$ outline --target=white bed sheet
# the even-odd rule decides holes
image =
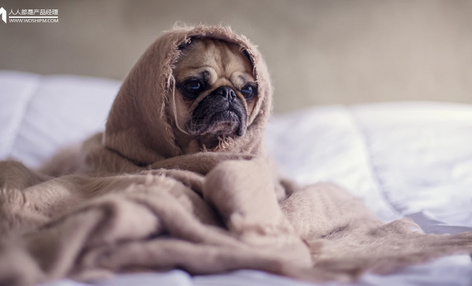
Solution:
[[[275,116],[270,120],[267,130],[267,146],[286,174],[302,183],[311,183],[319,181],[332,181],[338,183],[360,198],[384,221],[390,221],[407,215],[420,225],[426,232],[453,233],[472,230],[472,106],[448,103],[405,102],[393,103],[318,107]],[[34,74],[0,70],[0,159],[15,158],[35,168],[60,148],[79,141],[95,132],[103,130],[107,114],[119,86],[118,81],[72,76],[42,76]],[[68,280],[60,280],[43,285],[53,286],[94,285],[197,285],[201,286],[216,285],[313,285],[256,271],[244,270],[226,274],[192,277],[179,269],[163,273],[127,274],[89,284],[79,283]],[[457,255],[443,258],[431,263],[409,267],[397,273],[387,276],[367,274],[356,285],[472,285],[472,262],[468,255]],[[337,285],[335,282],[322,285]]]

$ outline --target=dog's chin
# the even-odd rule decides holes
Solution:
[[[206,137],[210,136],[214,136],[215,138],[227,136],[231,137],[236,136],[243,136],[246,130],[245,126],[243,126],[241,118],[235,112],[230,110],[218,112],[207,116],[208,120],[201,120],[205,122],[198,122],[192,121],[189,125],[189,134],[196,137],[204,136]]]
[[[238,136],[243,136],[246,131],[246,127],[243,121],[239,115],[233,111],[227,110],[225,111],[217,112],[209,116],[205,123],[191,122],[188,129],[190,135],[191,135],[207,148],[215,148],[221,140],[228,137],[232,138]]]
[[[240,129],[241,123],[239,117],[233,111],[224,111],[216,113],[211,117],[210,122],[202,133],[202,135],[210,134],[222,136],[230,136],[235,134],[240,135]]]

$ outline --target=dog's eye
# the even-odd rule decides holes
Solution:
[[[249,101],[254,96],[255,92],[255,87],[249,84],[247,84],[241,88],[241,92],[247,101]]]
[[[196,79],[192,79],[185,82],[181,85],[180,86],[181,91],[184,97],[189,100],[195,100],[205,89],[205,83],[200,80]]]
[[[194,80],[192,80],[185,83],[185,87],[187,90],[188,91],[193,92],[197,92],[202,89],[203,85],[200,81]]]

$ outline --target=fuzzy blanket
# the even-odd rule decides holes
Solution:
[[[259,52],[247,39],[221,27],[178,28],[164,34],[146,51],[125,80],[112,107],[104,133],[95,135],[77,148],[65,150],[38,171],[30,170],[20,163],[11,161],[0,162],[0,285],[30,285],[63,277],[85,280],[100,278],[117,272],[165,270],[179,267],[193,274],[217,273],[237,269],[255,269],[312,281],[340,280],[349,281],[368,271],[388,273],[407,265],[454,253],[472,253],[472,233],[453,235],[426,235],[412,222],[405,220],[384,224],[372,215],[362,203],[337,186],[326,183],[308,186],[300,186],[278,174],[265,151],[263,139],[264,127],[270,112],[272,91],[267,69]],[[218,150],[187,154],[175,142],[176,128],[172,118],[174,81],[171,68],[181,53],[179,47],[194,37],[210,37],[237,44],[247,53],[253,65],[259,94],[254,112],[250,115],[247,133],[242,137],[226,142]]]

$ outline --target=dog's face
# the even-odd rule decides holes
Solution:
[[[217,146],[219,142],[225,138],[231,138],[244,135],[248,126],[248,117],[254,108],[257,97],[257,85],[252,72],[253,68],[248,58],[236,45],[217,40],[207,39],[194,39],[191,44],[183,48],[182,53],[174,68],[173,73],[176,83],[174,116],[179,129],[185,131],[176,139],[184,141],[183,145],[195,140],[200,146],[211,149]]]

